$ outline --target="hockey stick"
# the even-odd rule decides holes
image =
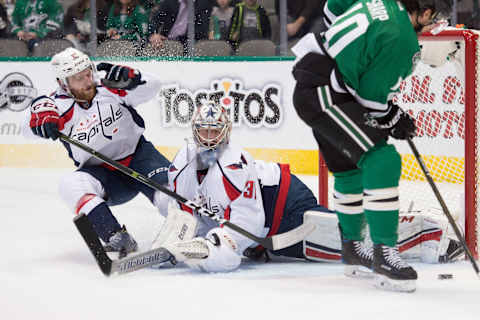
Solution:
[[[59,138],[65,142],[73,145],[87,152],[93,156],[106,163],[123,173],[143,183],[153,189],[164,193],[190,208],[196,213],[207,217],[221,225],[223,225],[252,240],[270,250],[278,250],[288,247],[301,241],[315,229],[314,225],[305,223],[294,229],[284,233],[264,238],[258,237],[246,230],[217,215],[208,209],[204,208],[172,191],[162,185],[147,177],[116,161],[111,159],[89,147],[65,135],[60,133]]]
[[[85,214],[80,214],[74,218],[74,223],[79,231],[94,257],[97,263],[104,275],[109,276],[114,273],[123,274],[138,270],[150,266],[170,261],[175,264],[175,258],[164,248],[159,248],[129,256],[118,260],[111,260],[108,256],[99,240],[97,235],[90,222]]]
[[[434,193],[444,212],[458,239],[466,253],[478,277],[480,278],[480,271],[478,266],[469,249],[463,236],[450,212],[433,179],[428,169],[420,155],[415,145],[411,139],[407,137],[407,141],[415,157]]]

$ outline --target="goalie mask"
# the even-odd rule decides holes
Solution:
[[[206,104],[198,108],[192,119],[192,128],[194,140],[199,149],[200,161],[209,166],[218,158],[225,145],[228,145],[232,125],[227,112],[225,108],[212,101],[208,101]]]
[[[57,80],[62,88],[66,91],[68,95],[77,100],[71,91],[69,87],[67,78],[77,74],[83,71],[88,68],[91,68],[94,82],[96,79],[96,70],[94,65],[88,56],[82,52],[74,48],[70,47],[53,56],[51,60],[51,65],[54,71]]]

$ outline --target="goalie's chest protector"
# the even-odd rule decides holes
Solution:
[[[170,175],[177,169],[178,173],[173,179],[173,189],[179,194],[188,199],[193,199],[196,203],[200,204],[219,216],[233,221],[238,219],[242,221],[241,225],[249,230],[263,229],[264,219],[261,194],[257,183],[251,192],[245,188],[249,181],[257,181],[256,173],[253,160],[242,162],[243,155],[235,148],[228,147],[217,162],[210,167],[206,175],[202,177],[197,170],[197,160],[186,161],[177,157],[170,169]],[[212,228],[216,227],[217,223],[208,218],[200,217],[198,235],[203,236]],[[184,210],[189,211],[185,206],[181,206]],[[236,205],[232,206],[235,201]]]
[[[64,110],[61,116],[65,121],[65,125],[61,132],[115,160],[120,160],[126,158],[134,153],[139,140],[144,130],[144,121],[132,106],[127,105],[124,101],[120,99],[120,93],[113,93],[104,88],[100,87],[91,105],[88,109],[83,108],[77,103],[68,97],[57,95],[55,99],[57,103],[64,106]],[[75,147],[66,146],[69,152],[70,157],[74,160],[76,166],[80,166],[84,164],[94,165],[102,163],[94,158],[88,153]]]

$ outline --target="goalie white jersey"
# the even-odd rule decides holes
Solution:
[[[153,98],[160,88],[160,80],[151,74],[142,73],[142,78],[146,83],[139,86],[133,90],[120,90],[110,89],[103,86],[97,86],[97,92],[90,106],[87,110],[68,95],[62,88],[58,88],[50,97],[54,100],[60,115],[59,131],[114,160],[123,160],[133,154],[144,131],[144,121],[134,108],[143,103]],[[101,162],[86,152],[64,143],[70,157],[78,168],[85,164],[98,166]]]
[[[244,150],[230,143],[226,145],[220,157],[207,171],[198,170],[197,155],[197,147],[193,144],[189,144],[180,150],[170,166],[169,173],[169,180],[170,188],[180,195],[187,199],[191,199],[238,226],[256,235],[262,235],[264,231],[265,219],[260,188],[253,158]],[[253,241],[225,227],[225,229],[235,241],[237,246],[235,251],[239,256],[248,247],[253,244]],[[209,230],[218,227],[217,223],[207,218],[199,216],[198,219],[197,236],[205,236]],[[180,208],[191,213],[191,209],[181,204],[177,203]]]

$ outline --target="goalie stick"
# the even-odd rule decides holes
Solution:
[[[176,263],[174,256],[170,254],[170,252],[162,247],[136,254],[117,260],[111,260],[107,254],[90,222],[85,214],[80,214],[74,218],[74,223],[94,257],[97,263],[104,275],[109,276],[112,274],[123,274],[131,272],[154,265],[170,261],[173,265]]]
[[[467,257],[468,257],[477,276],[480,278],[480,271],[478,266],[469,249],[463,236],[450,212],[433,179],[418,150],[413,142],[410,138],[407,138],[407,141],[415,157],[425,176],[437,199],[441,206],[443,211],[447,218],[449,223],[452,227],[458,239],[466,253]]]
[[[87,152],[98,159],[108,164],[123,173],[143,183],[153,189],[164,193],[190,208],[196,213],[209,218],[221,225],[223,225],[252,240],[261,245],[265,248],[274,251],[288,247],[301,241],[315,229],[314,225],[305,223],[290,231],[264,238],[256,236],[248,231],[235,224],[225,219],[218,216],[208,209],[204,208],[174,192],[153,180],[116,161],[111,159],[89,147],[59,132],[60,140],[73,145]]]

